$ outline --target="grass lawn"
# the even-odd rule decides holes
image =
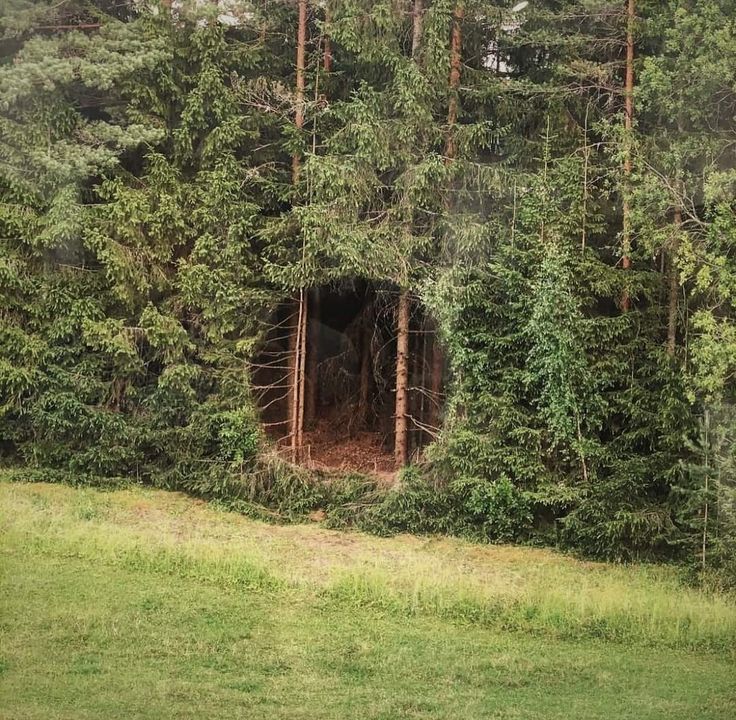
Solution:
[[[707,595],[682,586],[672,569],[586,564],[548,551],[510,547],[483,547],[456,540],[406,537],[381,539],[306,526],[273,526],[256,522],[176,494],[136,488],[105,493],[59,486],[0,482],[0,719],[109,718],[337,718],[582,719],[736,719],[736,606],[727,598]]]

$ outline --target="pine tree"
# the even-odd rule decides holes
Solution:
[[[282,2],[231,7],[225,23],[218,3],[143,4],[80,0],[44,4],[13,0],[2,19],[4,63],[0,67],[0,411],[6,460],[84,478],[136,477],[205,494],[246,494],[265,447],[270,403],[277,405],[282,438],[298,461],[305,427],[315,418],[320,302],[348,282],[364,293],[362,316],[355,322],[357,415],[366,426],[373,383],[395,388],[395,464],[407,463],[418,434],[439,434],[410,483],[396,496],[416,510],[421,529],[452,531],[486,539],[540,538],[605,558],[684,557],[707,571],[726,568],[734,532],[731,474],[736,334],[733,303],[735,227],[733,152],[736,62],[732,0],[548,0],[521,5],[445,0]],[[387,307],[396,326],[382,378],[376,348]]]

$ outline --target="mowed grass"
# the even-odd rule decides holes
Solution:
[[[736,715],[736,607],[730,598],[705,594],[683,586],[672,569],[640,566],[624,567],[580,562],[548,551],[512,547],[483,547],[455,540],[406,537],[387,539],[331,531],[315,526],[273,526],[256,522],[174,493],[137,489],[103,492],[50,485],[0,484],[0,718],[334,718],[593,719],[600,718],[733,719]]]

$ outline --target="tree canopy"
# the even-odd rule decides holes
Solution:
[[[360,523],[374,529],[455,532],[483,539],[557,543],[601,558],[682,558],[702,568],[728,568],[735,538],[733,451],[736,342],[736,3],[730,0],[539,0],[528,3],[469,0],[222,0],[218,2],[135,0],[4,1],[0,5],[0,446],[5,464],[33,468],[48,477],[95,481],[131,478],[208,495],[239,492],[260,472],[273,441],[263,429],[252,363],[287,311],[299,313],[288,377],[308,379],[315,289],[359,281],[376,290],[374,305],[400,326],[402,296],[411,315],[412,344],[390,341],[407,366],[372,372],[401,394],[403,376],[431,329],[436,362],[444,386],[441,422],[424,409],[423,444],[399,487],[375,502]],[[292,416],[311,412],[297,393],[289,400]],[[411,411],[399,403],[388,411],[403,417]]]

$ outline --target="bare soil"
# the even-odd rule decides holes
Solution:
[[[383,478],[388,475],[394,476],[394,455],[384,447],[383,438],[380,433],[363,430],[357,430],[349,434],[340,431],[331,419],[319,419],[312,430],[305,432],[304,465],[314,469],[351,471],[370,474]]]

